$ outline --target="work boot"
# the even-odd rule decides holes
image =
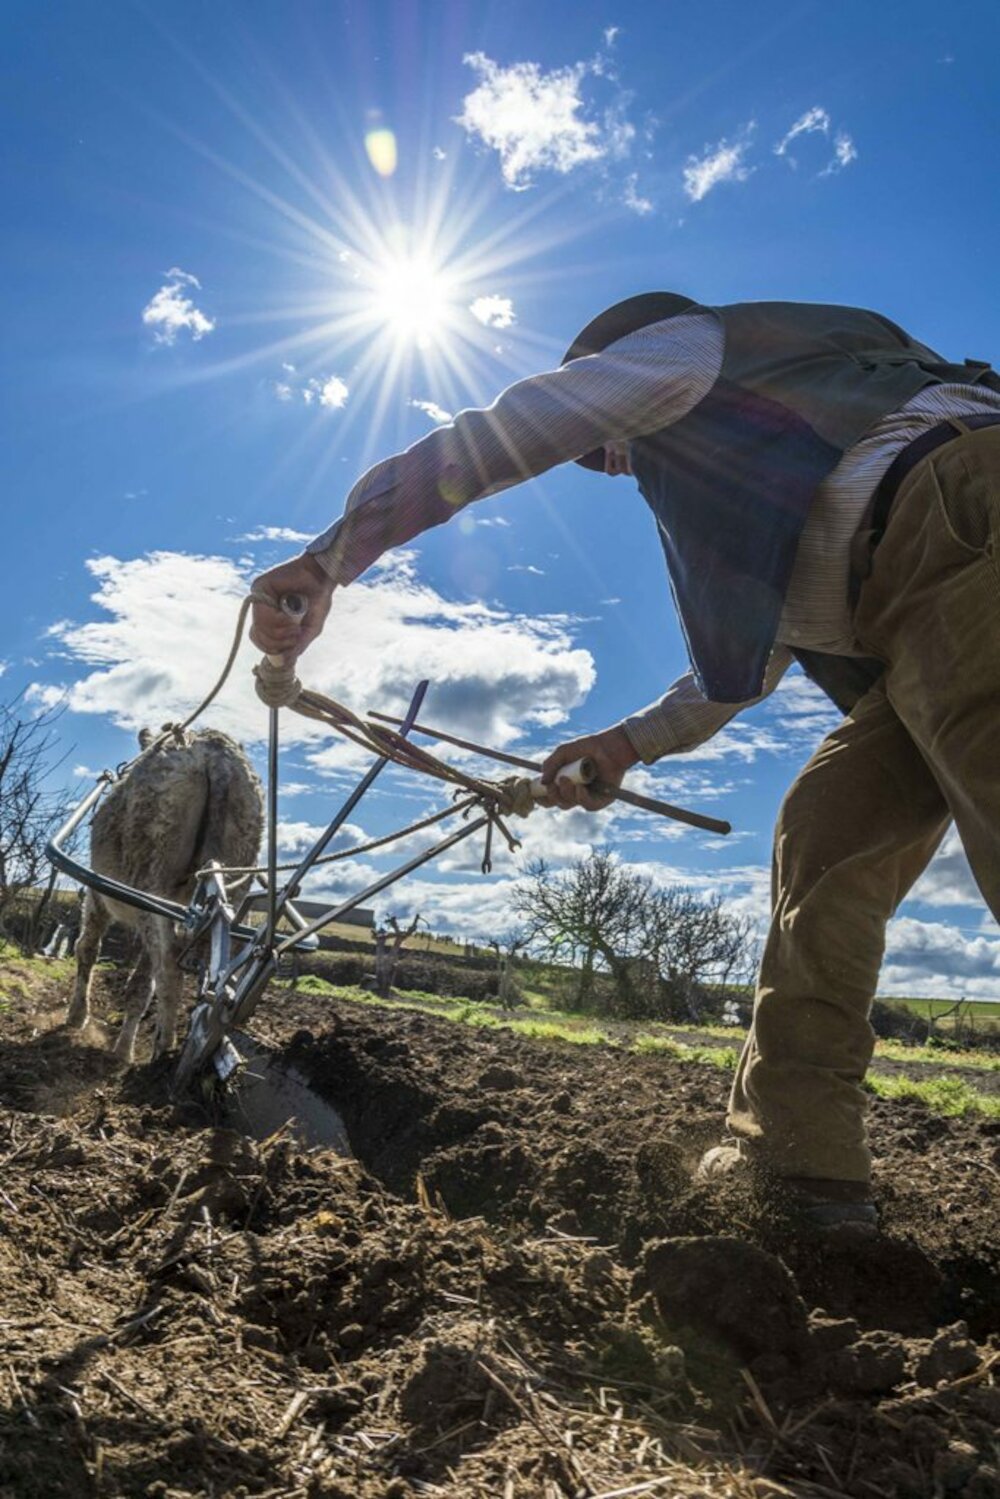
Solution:
[[[767,1182],[775,1198],[787,1212],[804,1226],[821,1230],[829,1230],[845,1227],[872,1233],[878,1228],[878,1216],[869,1185],[864,1182],[796,1176],[779,1177],[761,1171],[761,1178]],[[736,1145],[728,1144],[714,1147],[705,1152],[694,1174],[695,1182],[701,1184],[748,1173],[754,1169],[755,1163]]]

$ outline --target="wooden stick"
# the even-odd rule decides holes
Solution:
[[[677,807],[671,804],[630,791],[623,787],[614,788],[597,779],[591,783],[589,789],[597,795],[609,795],[614,799],[653,813],[666,816],[686,824],[724,835],[732,831],[731,823]],[[512,766],[539,773],[542,768],[538,763],[509,753],[485,747],[415,722],[411,731]],[[403,721],[371,710],[369,717],[398,726]]]

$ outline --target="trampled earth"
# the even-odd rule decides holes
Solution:
[[[299,1147],[286,1131],[258,1143],[169,1098],[166,1067],[117,1067],[100,1024],[78,1037],[59,1027],[67,983],[7,963],[0,1028],[0,1471],[1,1499],[266,1495],[286,1499],[510,1499],[613,1496],[881,1496],[995,1499],[1000,1492],[1000,1121],[939,1118],[918,1100],[872,1101],[882,1234],[807,1240],[746,1186],[693,1187],[691,1166],[718,1136],[728,1077],[710,1066],[607,1048],[546,1044],[430,1018],[272,990],[254,1029],[342,1113],[357,1159]],[[115,973],[105,969],[96,995],[98,1014],[114,1008]]]

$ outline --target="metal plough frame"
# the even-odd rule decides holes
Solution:
[[[228,1033],[246,1023],[256,1008],[266,984],[276,973],[281,956],[296,948],[316,948],[319,931],[423,865],[492,823],[488,811],[470,820],[463,827],[401,865],[320,918],[308,923],[294,905],[301,883],[389,761],[387,754],[378,757],[280,889],[277,882],[278,708],[269,709],[267,789],[267,917],[261,928],[241,924],[255,899],[248,890],[235,908],[226,887],[225,872],[217,863],[202,874],[189,907],[131,887],[96,872],[67,853],[62,845],[82,823],[109,787],[124,774],[106,772],[48,844],[47,855],[61,871],[103,895],[147,913],[162,916],[182,926],[187,937],[180,961],[199,972],[199,988],[173,1081],[175,1092],[187,1090],[200,1076],[214,1074],[224,1084],[239,1067],[241,1059]],[[414,725],[429,683],[422,681],[416,689],[399,732],[405,738]],[[196,963],[193,951],[204,938],[208,943],[208,957]],[[277,924],[283,916],[296,929],[292,934],[280,933]]]

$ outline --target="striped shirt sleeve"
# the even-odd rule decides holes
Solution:
[[[767,667],[762,691],[758,696],[744,702],[726,703],[710,702],[700,692],[691,673],[678,678],[658,701],[623,720],[620,725],[644,763],[650,764],[665,755],[684,753],[707,741],[734,717],[771,694],[794,661],[791,651],[780,644],[773,648]]]
[[[505,390],[489,408],[465,410],[404,452],[377,464],[356,483],[348,499],[344,515],[307,547],[335,583],[348,584],[387,551],[450,519],[465,506],[578,457],[614,438],[625,439],[661,428],[681,418],[707,393],[716,379],[722,360],[722,328],[713,314],[701,313],[675,317],[627,336],[603,352],[518,382]]]

